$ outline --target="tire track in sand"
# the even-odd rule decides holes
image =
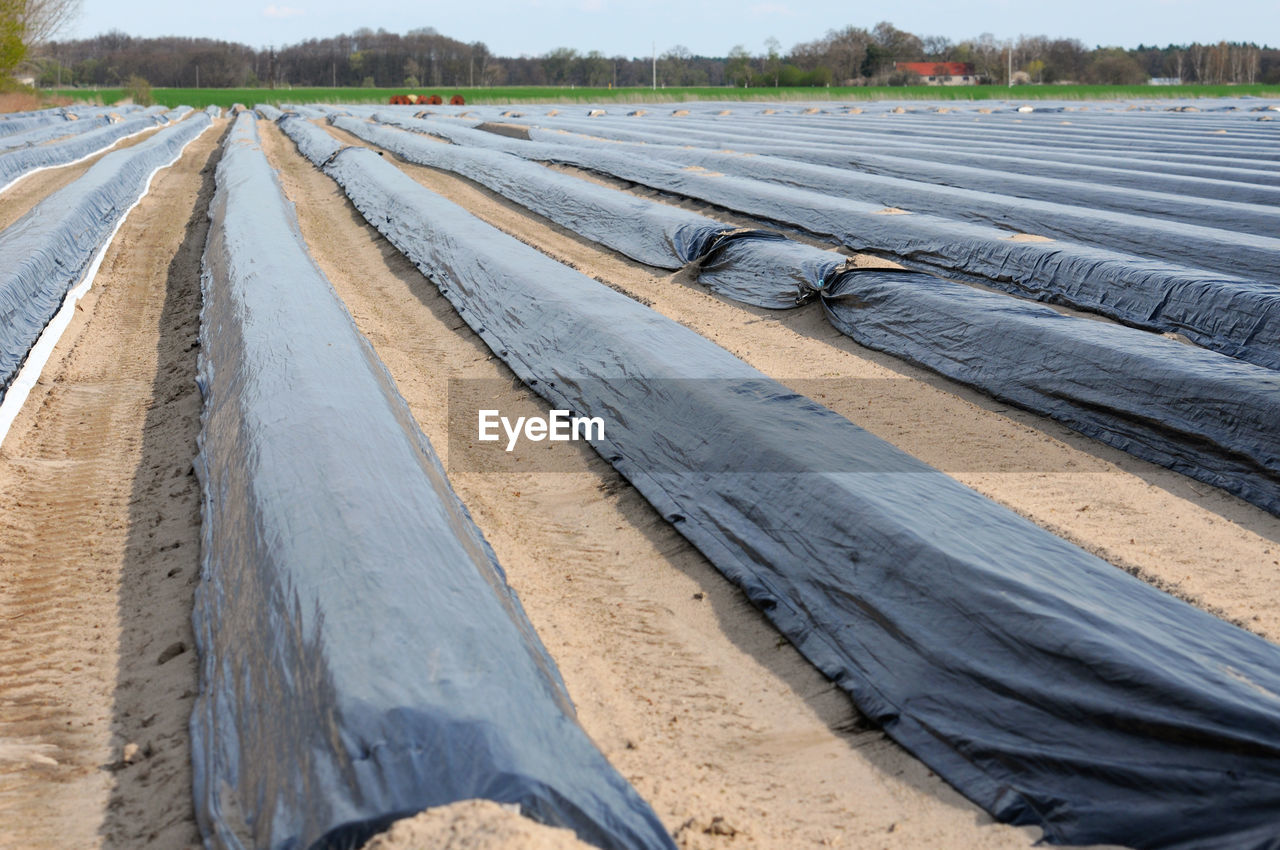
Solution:
[[[192,467],[200,407],[194,380],[200,257],[220,131],[214,129],[193,142],[175,164],[162,171],[118,232],[95,281],[0,450],[0,824],[0,845],[6,848],[192,846],[195,842],[186,723],[196,682],[190,623],[192,586],[198,564],[199,499]]]

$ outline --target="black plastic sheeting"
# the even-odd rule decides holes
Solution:
[[[167,116],[154,112],[144,112],[118,123],[103,127],[60,141],[12,151],[0,154],[0,189],[7,188],[12,182],[33,171],[43,168],[71,163],[92,155],[122,139],[142,132],[157,125],[163,125],[181,116],[176,110]]]
[[[770,157],[746,157],[699,149],[680,151],[669,137],[667,147],[646,154],[693,165],[702,163],[728,173],[824,192],[850,199],[937,215],[960,221],[984,223],[1234,275],[1248,276],[1270,281],[1276,278],[1276,258],[1280,253],[1280,211],[1261,205],[1188,198],[1021,177],[990,175],[987,192]],[[1011,189],[1010,183],[1019,183],[1024,191],[1036,191],[1033,198],[998,193]],[[1061,203],[1043,199],[1061,197]],[[1123,210],[1107,209],[1120,204]]]
[[[650,116],[639,123],[659,125],[686,124],[691,130],[726,128],[731,132],[756,134],[801,143],[838,140],[850,145],[863,132],[887,139],[898,139],[906,143],[925,140],[937,144],[985,146],[1006,145],[1076,153],[1084,152],[1117,157],[1133,156],[1215,165],[1235,165],[1273,173],[1280,171],[1280,153],[1273,147],[1251,144],[1244,138],[1203,134],[1196,140],[1167,138],[1163,129],[1120,137],[1084,130],[1071,139],[1057,117],[1039,121],[1035,129],[1003,119],[970,119],[932,116],[882,117],[878,120],[816,117],[775,116],[737,116],[730,118],[703,117],[680,120],[665,116]],[[1264,132],[1252,127],[1254,137]]]
[[[1101,167],[1087,168],[1066,163],[1026,159],[1008,161],[1004,158],[979,154],[967,157],[970,163],[936,164],[923,158],[860,153],[846,164],[861,171],[924,181],[1077,204],[1098,205],[1139,214],[1156,214],[1191,223],[1209,224],[1229,230],[1235,227],[1252,227],[1251,232],[1272,236],[1278,228],[1257,229],[1256,205],[1280,206],[1280,187],[1220,180]],[[1244,206],[1239,222],[1230,217],[1234,207],[1170,202],[1171,195],[1174,200],[1189,198],[1211,199]]]
[[[705,170],[691,170],[612,149],[538,143],[456,126],[449,122],[401,119],[379,114],[387,123],[440,136],[458,144],[504,151],[535,160],[578,166],[835,239],[850,248],[888,256],[908,266],[998,286],[1015,293],[1091,311],[1143,329],[1182,333],[1198,345],[1269,368],[1280,369],[1280,285],[1203,271],[1068,242],[1027,242],[1011,239],[1009,232],[924,214],[885,215],[880,206],[773,183]]]
[[[846,166],[862,152],[903,155],[925,149],[956,154],[976,153],[1087,165],[1106,165],[1142,171],[1205,177],[1274,186],[1280,184],[1280,163],[1261,160],[1242,161],[1222,156],[1178,154],[1134,149],[1122,150],[1051,148],[1031,142],[1012,142],[1005,138],[969,141],[966,130],[939,136],[893,134],[882,131],[883,122],[841,118],[835,131],[803,125],[813,119],[776,118],[768,125],[753,123],[750,117],[735,117],[714,122],[699,119],[639,118],[586,118],[583,113],[563,113],[527,116],[519,122],[600,137],[638,142],[667,141],[672,130],[678,128],[680,144],[748,152],[767,153],[786,158]],[[489,120],[505,120],[495,116]]]
[[[662,146],[646,146],[646,155],[685,163],[708,159],[714,163],[733,165],[738,174],[846,194],[850,197],[903,197],[900,206],[972,220],[986,218],[998,223],[1006,221],[1039,228],[1044,221],[1071,220],[1072,224],[1053,225],[1062,237],[1090,242],[1079,234],[1088,232],[1077,223],[1081,212],[1060,209],[1065,205],[1101,212],[1116,212],[1270,237],[1280,232],[1280,190],[1263,186],[1239,186],[1236,190],[1263,196],[1253,203],[1153,191],[1149,180],[1146,185],[1112,186],[1090,182],[1087,172],[1061,178],[1034,174],[1018,174],[967,165],[927,162],[904,155],[873,154],[859,149],[845,153],[844,170],[834,171],[820,164],[803,164],[788,160],[747,158],[707,150],[695,151],[679,146],[678,130],[672,127]],[[927,184],[932,184],[985,193],[986,197],[960,192],[931,198],[932,209],[918,205]],[[1008,203],[1015,198],[1052,202],[1052,206],[991,206],[993,193]],[[1115,236],[1110,246],[1142,254],[1150,240],[1121,245]],[[1132,219],[1119,218],[1106,225],[1111,229],[1134,224]],[[1213,186],[1237,186],[1226,181],[1214,181]],[[1182,185],[1197,182],[1181,178]],[[771,166],[755,171],[755,165]],[[849,174],[850,169],[867,174]],[[1095,219],[1098,213],[1085,213]]]
[[[526,816],[572,830],[599,847],[674,850],[658,818],[581,731],[554,663],[543,648],[491,550],[450,486],[439,462],[382,365],[306,252],[290,208],[259,146],[253,116],[246,112],[237,119],[219,167],[204,262],[200,376],[205,408],[197,467],[204,487],[203,571],[196,599],[195,628],[200,651],[201,688],[192,717],[192,750],[198,820],[208,846],[226,848],[354,848],[395,819],[438,805],[476,797],[519,804]]]
[[[1053,843],[1120,843],[1139,848],[1262,848],[1280,840],[1280,648],[1180,602],[1020,518],[756,371],[701,336],[495,230],[410,180],[394,166],[366,149],[347,148],[323,165],[365,217],[429,276],[492,350],[553,406],[605,419],[605,437],[593,445],[876,722],[959,790],[1004,822],[1041,825]],[[295,139],[324,131],[304,121],[286,121],[284,127]]]
[[[122,216],[142,195],[154,172],[177,158],[185,146],[211,125],[208,117],[197,117],[158,132],[154,137],[127,149],[108,154],[72,183],[46,198],[0,234],[0,398],[7,389],[47,324],[57,312],[68,291],[80,281],[95,255],[115,230]]]
[[[680,268],[696,262],[699,282],[728,297],[768,309],[794,306],[821,292],[834,325],[860,343],[902,357],[1025,408],[1052,417],[1095,439],[1221,488],[1280,516],[1280,373],[1127,327],[1066,316],[1043,306],[913,272],[897,274],[851,269],[843,256],[760,231],[733,231],[717,221],[547,169],[501,152],[447,145],[353,118],[336,116],[332,124],[407,159],[468,177],[579,235],[661,268]]]
[[[808,141],[772,139],[771,134],[728,126],[709,131],[687,126],[680,129],[680,144],[713,148],[729,147],[738,152],[766,154],[800,161],[854,168],[863,154],[885,154],[1010,171],[1094,182],[1111,182],[1135,188],[1185,192],[1186,180],[1218,185],[1203,196],[1252,203],[1269,203],[1270,194],[1280,183],[1280,173],[1246,167],[1222,158],[1205,158],[1208,164],[1179,162],[1148,158],[1151,154],[1135,152],[1087,152],[990,142],[978,146],[939,139],[891,137],[860,127],[827,137],[815,136]],[[645,122],[602,122],[562,116],[534,118],[539,126],[638,142],[670,143],[670,136]],[[552,141],[548,134],[533,131],[534,140]]]
[[[1062,315],[1048,308],[913,272],[859,270],[843,274],[823,292],[823,304],[834,326],[861,344],[902,357],[1019,406],[1049,416],[1090,437],[1228,491],[1278,516],[1280,509],[1280,373],[1128,328]]]
[[[1236,137],[1201,135],[1197,138],[1171,138],[1166,130],[1146,131],[1130,129],[1121,131],[1062,125],[1055,119],[1051,125],[1012,122],[1007,118],[998,119],[989,127],[986,122],[963,127],[963,138],[974,144],[1010,141],[1049,148],[1080,150],[1112,150],[1128,152],[1185,154],[1253,161],[1256,166],[1274,168],[1280,158],[1280,150],[1263,146],[1254,146]],[[888,123],[881,132],[908,138],[922,136],[955,140],[957,127],[942,127],[930,116],[908,116]]]
[[[673,206],[658,204],[569,176],[500,152],[431,142],[423,137],[349,117],[335,116],[332,124],[416,163],[452,171],[494,190],[590,240],[604,244],[636,260],[659,268],[678,269],[702,256],[715,241],[736,229],[731,226]]]

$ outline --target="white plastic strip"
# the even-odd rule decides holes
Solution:
[[[76,305],[91,287],[98,271],[119,230],[131,212],[147,195],[154,177],[162,170],[174,164],[183,154],[188,146],[199,138],[214,125],[211,124],[181,147],[171,160],[155,168],[148,177],[139,196],[119,218],[115,226],[94,257],[81,281],[68,292],[59,310],[44,329],[0,402],[0,446],[2,444],[31,391],[37,382],[56,345],[73,318]]]

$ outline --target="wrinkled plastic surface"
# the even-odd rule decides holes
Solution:
[[[910,266],[976,280],[1030,296],[1096,312],[1142,328],[1184,334],[1199,345],[1266,367],[1280,370],[1280,285],[1204,271],[1067,242],[1028,242],[1011,239],[1008,231],[926,215],[886,215],[882,206],[718,172],[691,171],[672,164],[607,150],[523,141],[439,122],[399,119],[398,125],[429,132],[462,144],[500,150],[533,159],[575,165],[792,226],[841,241],[850,248],[887,255]]]
[[[0,138],[42,127],[61,124],[71,127],[77,120],[114,114],[122,116],[132,112],[139,112],[142,108],[133,104],[119,106],[79,106],[72,108],[58,108],[19,113],[10,113],[0,117]]]
[[[1280,516],[1280,373],[1129,328],[1062,315],[1046,307],[912,272],[858,270],[846,273],[823,291],[823,303],[832,324],[861,344],[902,357],[1037,413],[1048,415],[1093,438],[1215,486]]]
[[[0,398],[6,390],[43,330],[57,311],[67,292],[81,279],[95,254],[114,230],[121,216],[137,201],[155,170],[175,159],[185,146],[211,125],[208,117],[199,117],[159,131],[153,138],[127,149],[108,154],[74,182],[47,197],[0,234]]]
[[[431,142],[412,134],[348,117],[334,116],[332,124],[409,161],[457,173],[479,183],[587,239],[657,268],[678,269],[699,262],[699,281],[716,292],[770,308],[790,308],[811,298],[832,272],[831,265],[842,266],[844,258],[814,250],[796,252],[794,244],[771,232],[737,228],[707,217],[562,174],[503,152]],[[737,246],[734,263],[713,262],[716,247],[731,242]]]
[[[1187,163],[1174,156],[1145,151],[1086,151],[986,140],[980,146],[958,139],[891,136],[860,125],[827,135],[777,137],[777,130],[749,129],[734,123],[712,129],[696,125],[682,125],[674,142],[681,145],[731,149],[741,153],[767,154],[793,160],[854,168],[863,154],[889,154],[943,162],[953,162],[1034,174],[1047,174],[1056,164],[1089,169],[1088,179],[1096,181],[1099,168],[1104,173],[1120,171],[1127,176],[1122,184],[1144,189],[1158,189],[1162,177],[1172,175],[1262,189],[1280,187],[1280,172],[1257,168],[1257,162],[1246,163],[1218,157],[1191,157]],[[558,116],[536,118],[538,125],[611,138],[663,144],[673,144],[673,136],[647,124],[613,122],[606,125]],[[1226,195],[1223,199],[1265,204],[1266,200],[1257,197]],[[554,141],[550,132],[531,131],[534,140]]]
[[[1161,592],[1029,523],[756,371],[697,334],[500,233],[408,179],[394,166],[364,148],[344,149],[324,167],[368,220],[429,275],[489,347],[552,406],[606,419],[605,437],[593,445],[877,723],[962,792],[1004,822],[1041,825],[1054,843],[1115,842],[1141,848],[1262,848],[1280,841],[1280,649]]]
[[[6,152],[49,142],[64,136],[75,136],[112,123],[106,115],[85,117],[73,122],[60,122],[39,127],[23,132],[10,135],[0,136],[0,151]]]
[[[0,137],[12,134],[26,132],[36,129],[56,125],[69,124],[62,110],[52,110],[42,114],[30,114],[23,117],[15,117],[0,122]]]
[[[736,228],[676,207],[658,204],[569,176],[501,152],[430,142],[423,137],[349,117],[336,116],[332,124],[413,162],[455,172],[479,183],[590,240],[608,246],[636,260],[659,268],[678,269],[701,256],[713,241]]]
[[[323,164],[329,161],[343,146],[330,134],[310,123],[306,119],[291,115],[285,115],[279,122],[279,126],[292,138],[302,154],[314,163]]]
[[[712,154],[715,164],[737,164],[739,174],[843,193],[848,197],[893,201],[896,206],[968,220],[982,220],[1159,258],[1167,234],[1159,219],[1270,237],[1280,232],[1280,211],[1274,207],[1278,196],[1272,187],[1241,187],[1263,197],[1253,202],[1197,197],[1153,190],[1149,184],[1119,187],[1091,182],[1087,173],[1064,179],[1036,174],[1017,174],[966,165],[922,161],[908,156],[868,152],[859,147],[844,152],[844,169],[833,173],[821,164],[807,164],[771,156],[763,160],[694,148],[694,154]],[[680,133],[673,129],[650,155],[679,160],[689,150],[679,146]],[[1220,247],[1231,234],[1207,232],[1200,227],[1188,232],[1175,227],[1175,233],[1196,232]],[[1167,258],[1185,263],[1187,252]],[[950,187],[961,191],[941,190],[928,184]],[[1050,203],[1024,204],[1018,198]]]
[[[252,114],[238,117],[221,164],[204,262],[200,378],[205,407],[198,465],[204,490],[203,569],[194,612],[202,681],[191,721],[197,816],[208,846],[227,848],[353,848],[393,820],[432,806],[475,797],[520,804],[526,816],[574,831],[602,848],[673,848],[660,822],[579,728],[554,664],[539,641],[489,547],[447,482],[443,469],[385,370],[309,257],[275,175],[259,148]]]
[[[696,261],[699,282],[728,297],[765,308],[793,307],[821,291],[832,323],[858,342],[926,366],[946,376],[1062,422],[1088,436],[1231,492],[1275,514],[1280,510],[1280,373],[1126,327],[1065,316],[1042,306],[916,273],[897,274],[848,269],[844,257],[760,231],[716,234],[717,222],[520,161],[504,153],[442,144],[347,117],[335,117],[333,124],[408,159],[463,174],[585,237],[652,264],[672,268]],[[686,242],[691,251],[669,249],[680,228],[699,229],[708,237]],[[667,252],[636,250],[654,244]]]
[[[255,106],[256,112],[266,120],[274,122],[283,116],[283,112],[274,106],[269,104],[259,104]]]
[[[1197,181],[1182,177],[1174,181],[1175,193],[1152,190],[1162,176],[1147,174],[1123,187],[1093,182],[1094,172],[1057,163],[1049,164],[1060,176],[1045,176],[1043,166],[1032,173],[1008,173],[1001,157],[982,154],[985,148],[959,143],[946,153],[961,163],[947,164],[914,158],[910,143],[889,149],[885,141],[863,144],[877,136],[844,130],[844,144],[838,147],[833,133],[827,146],[778,144],[777,135],[819,141],[829,137],[809,135],[804,124],[788,127],[751,125],[741,118],[728,125],[728,132],[713,131],[714,122],[674,123],[610,121],[603,129],[591,120],[558,118],[538,120],[550,126],[653,143],[643,149],[646,156],[697,164],[736,164],[736,173],[841,193],[849,197],[878,199],[895,206],[969,220],[985,220],[1036,232],[1056,231],[1051,235],[1157,257],[1164,248],[1160,222],[1143,221],[1146,217],[1272,237],[1280,230],[1280,211],[1274,208],[1278,195],[1274,187],[1233,184],[1223,180]],[[531,138],[541,141],[583,141],[583,137],[532,130]],[[1194,231],[1222,250],[1222,244],[1231,234],[1207,232],[1198,226]],[[689,146],[714,140],[733,148],[735,154]],[[1185,189],[1204,186],[1211,192],[1198,198]],[[927,184],[936,184],[969,191],[934,190]],[[741,153],[771,153],[769,158],[742,157]],[[812,167],[841,165],[842,173]],[[1052,203],[1020,204],[1019,198]],[[1184,263],[1189,251],[1170,258]],[[647,131],[635,132],[636,123]]]
[[[102,127],[56,142],[14,150],[0,154],[0,188],[6,187],[12,182],[30,172],[38,169],[75,162],[110,146],[123,138],[134,135],[159,124],[170,123],[164,116],[150,110],[127,118],[121,122]]]

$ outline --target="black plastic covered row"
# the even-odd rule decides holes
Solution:
[[[591,844],[621,850],[674,850],[661,823],[580,729],[556,667],[540,642],[490,548],[450,487],[440,463],[387,372],[307,253],[276,176],[258,145],[253,113],[239,115],[219,166],[204,261],[199,380],[205,404],[197,465],[204,496],[202,571],[194,617],[200,660],[200,687],[191,722],[196,812],[208,848],[354,848],[394,820],[433,807],[476,797],[517,804],[529,818],[574,830]]]
[[[773,232],[738,228],[673,206],[643,199],[561,173],[499,151],[429,142],[421,136],[345,116],[333,116],[334,125],[413,162],[454,172],[473,180],[588,239],[651,266],[675,270],[697,263],[728,241],[741,243],[738,256],[751,254],[739,262],[703,268],[698,280],[715,291],[770,308],[792,307],[809,299],[823,286],[830,254],[814,249],[797,258],[791,244]]]
[[[911,267],[999,286],[1015,293],[1087,310],[1145,329],[1181,333],[1206,348],[1273,369],[1280,369],[1280,285],[1203,271],[1070,242],[1021,241],[996,228],[919,214],[897,215],[872,204],[705,169],[693,170],[603,145],[587,146],[530,142],[458,126],[452,122],[405,119],[379,113],[379,117],[396,126],[434,134],[463,145],[500,150],[534,160],[567,164],[600,172],[832,238],[853,249],[885,255]]]
[[[1280,175],[1229,166],[1173,165],[1169,163],[1147,162],[1122,155],[1112,157],[1036,150],[1012,146],[937,144],[878,137],[860,132],[854,146],[833,142],[825,146],[772,143],[758,134],[742,134],[730,141],[722,136],[718,139],[740,152],[762,153],[802,161],[881,173],[912,176],[888,169],[892,165],[876,158],[885,156],[907,159],[926,168],[914,174],[916,178],[933,182],[928,167],[932,164],[967,166],[989,172],[1003,172],[1070,181],[1079,184],[1095,184],[1252,204],[1280,204]],[[552,127],[568,126],[559,119],[539,119],[539,124]],[[652,141],[671,144],[670,136],[653,132]],[[681,143],[690,143],[687,134],[681,134]],[[701,146],[714,146],[704,140]]]
[[[710,341],[487,225],[407,178],[401,170],[365,148],[344,148],[322,164],[365,217],[428,276],[495,353],[553,406],[605,419],[605,433],[592,444],[876,722],[959,790],[1004,822],[1040,825],[1052,843],[1120,843],[1139,848],[1264,848],[1280,841],[1280,648],[1165,594],[1039,528],[746,365]],[[282,125],[296,139],[325,132],[302,120]]]
[[[992,176],[981,190],[769,157],[745,157],[717,151],[677,148],[679,133],[672,131],[665,145],[648,156],[690,162],[709,161],[725,172],[835,194],[845,198],[942,216],[959,221],[983,223],[1233,275],[1276,281],[1280,248],[1280,211],[1266,206],[1074,185],[1060,185],[1061,181]],[[969,173],[970,185],[984,185]],[[1024,194],[1014,197],[1014,183]],[[961,173],[957,167],[949,167],[952,176]]]
[[[556,172],[506,153],[427,141],[421,136],[345,116],[334,116],[332,124],[414,162],[452,171],[494,190],[590,240],[604,244],[636,260],[658,268],[678,269],[704,255],[712,243],[736,228],[670,205],[659,204]]]
[[[68,291],[80,281],[92,260],[118,226],[125,213],[144,192],[155,170],[172,162],[187,145],[211,125],[208,117],[199,116],[162,130],[138,145],[108,154],[74,182],[48,196],[0,234],[0,398],[5,393],[48,322],[54,317]]]
[[[770,309],[793,306],[821,293],[834,325],[858,342],[926,366],[953,379],[1062,422],[1090,437],[1222,488],[1280,516],[1280,373],[1127,327],[1063,315],[1047,307],[913,272],[893,273],[847,268],[846,257],[760,231],[731,233],[719,222],[541,167],[502,152],[444,144],[349,117],[335,116],[333,124],[410,161],[459,173],[587,238],[655,266],[676,269],[696,262],[699,282],[728,297]]]
[[[986,156],[985,165],[996,159],[1007,169],[1024,160],[1030,162],[1017,170],[1036,174],[1059,163],[1132,170],[1158,181],[1162,176],[1177,175],[1264,186],[1280,186],[1280,172],[1253,167],[1256,163],[1233,162],[1219,157],[1199,157],[1143,151],[1086,151],[1045,148],[1029,144],[987,140],[979,147],[939,138],[891,136],[864,126],[838,133],[798,136],[731,124],[709,128],[696,123],[680,126],[680,144],[769,154],[792,159],[847,167],[861,152],[910,155],[946,162],[968,162],[968,156]],[[559,115],[526,117],[521,123],[535,122],[540,127],[557,128],[623,140],[670,142],[662,124],[635,121],[588,119],[583,116]],[[1248,197],[1225,199],[1259,202]]]
[[[920,183],[929,183],[1100,210],[1114,211],[1269,236],[1280,233],[1280,188],[1149,174],[1110,169],[1129,178],[1126,186],[1094,181],[1096,171],[1063,164],[1034,161],[1035,170],[1029,174],[1023,159],[1023,173],[1010,170],[1005,158],[963,151],[958,155],[970,163],[941,163],[915,158],[910,150],[868,151],[860,144],[842,155],[844,169]],[[667,133],[654,136],[666,144],[646,147],[648,155],[680,161],[688,150],[677,127]],[[752,172],[747,176],[787,180],[790,173],[831,175],[828,170],[808,171],[803,167],[793,169],[776,174]],[[853,182],[854,186],[877,187],[876,183]],[[839,191],[845,186],[840,181],[829,189]],[[813,188],[811,180],[798,183]]]
[[[1072,126],[1063,127],[1057,119],[1052,127],[1005,123],[1001,126],[987,126],[986,119],[979,121],[950,116],[915,116],[910,115],[855,118],[763,116],[727,117],[708,116],[689,120],[690,127],[735,126],[737,132],[747,131],[799,141],[842,138],[847,142],[864,129],[886,137],[909,141],[926,139],[945,144],[1013,144],[1051,150],[1107,153],[1120,156],[1137,155],[1214,164],[1240,164],[1251,168],[1274,172],[1280,171],[1280,151],[1265,145],[1252,145],[1228,135],[1202,135],[1199,142],[1154,139],[1150,134],[1135,135],[1130,138],[1108,138],[1084,131],[1069,139]],[[678,119],[654,114],[641,119],[640,124],[673,124]]]

